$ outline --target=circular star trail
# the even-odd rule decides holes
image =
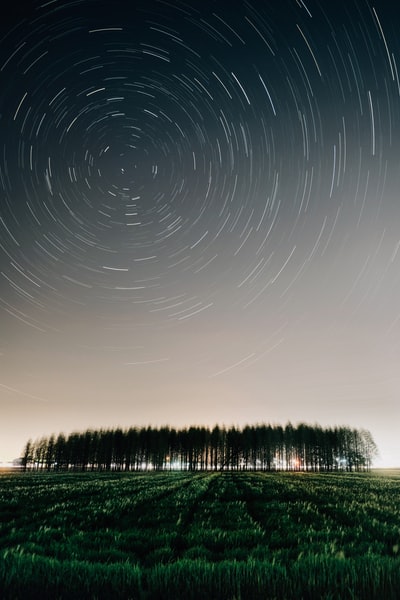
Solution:
[[[185,320],[232,305],[240,311],[287,301],[315,264],[327,269],[346,256],[347,233],[377,219],[378,227],[371,254],[384,252],[380,218],[386,207],[381,202],[390,155],[397,146],[399,83],[396,56],[379,17],[379,9],[368,3],[335,3],[334,8],[300,1],[282,2],[96,2],[89,0],[73,2],[31,2],[4,32],[1,42],[0,88],[1,92],[1,301],[3,309],[25,323],[45,330],[52,314],[67,314],[71,306],[85,306],[102,316],[127,311],[140,320],[151,314],[154,319]],[[373,267],[373,259],[355,266],[360,278]],[[396,247],[392,238],[386,256]]]
[[[31,0],[5,3],[0,26],[0,398],[4,439],[21,448],[28,438],[69,428],[170,424],[176,427],[195,424],[314,421],[329,426],[341,423],[371,430],[387,464],[398,464],[398,434],[393,425],[399,412],[400,250],[400,68],[399,9],[395,2],[366,0]]]

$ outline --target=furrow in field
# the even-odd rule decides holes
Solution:
[[[228,473],[218,473],[210,486],[199,502],[180,540],[179,556],[186,559],[221,560],[243,560],[248,558],[249,549],[262,542],[262,533],[249,516],[244,503],[240,498],[232,475]]]

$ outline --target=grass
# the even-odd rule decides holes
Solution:
[[[171,473],[43,474],[4,474],[0,476],[0,597],[6,599],[59,599],[100,598],[247,600],[257,599],[396,600],[400,586],[400,478],[395,473],[379,476],[373,474],[243,473]]]

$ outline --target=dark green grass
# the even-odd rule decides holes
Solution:
[[[54,474],[16,474],[0,476],[0,597],[6,599],[52,598],[227,599],[361,599],[394,600],[400,597],[400,477],[368,474],[212,473],[164,473]]]

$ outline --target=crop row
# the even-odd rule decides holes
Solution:
[[[24,474],[0,478],[0,597],[27,598],[42,571],[42,585],[48,586],[48,597],[102,597],[103,591],[87,593],[89,582],[92,590],[109,590],[108,597],[139,598],[284,598],[396,598],[394,591],[400,587],[400,511],[397,501],[400,490],[400,478],[368,475],[340,474],[222,472],[194,474],[162,472],[158,473],[68,474]],[[196,589],[205,592],[196,596]]]
[[[38,598],[68,600],[107,600],[111,598],[118,600],[225,600],[278,600],[383,600],[397,600],[400,587],[400,560],[371,556],[348,559],[316,555],[303,557],[286,566],[276,562],[257,560],[212,562],[199,559],[180,559],[175,562],[155,565],[151,569],[125,563],[104,564],[73,560],[61,561],[13,550],[0,553],[0,592],[2,600],[34,600]]]

